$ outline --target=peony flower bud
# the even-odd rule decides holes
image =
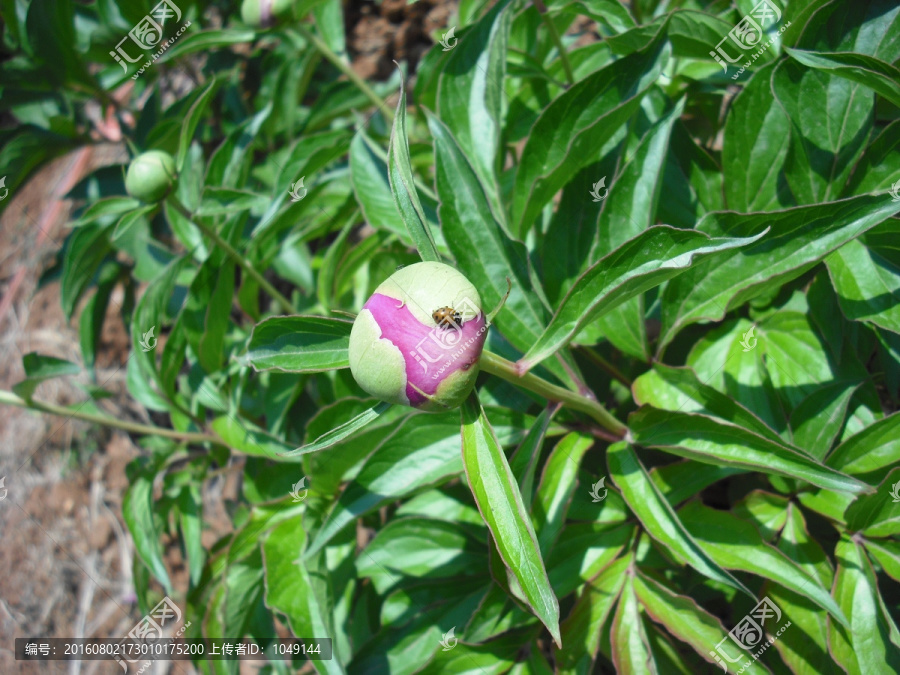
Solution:
[[[443,411],[460,406],[474,387],[487,328],[479,294],[470,281],[453,267],[438,262],[423,262],[401,268],[379,286],[366,303],[353,324],[349,346],[350,369],[357,383],[369,394],[387,402],[411,406],[424,411]]]
[[[277,20],[291,11],[294,0],[243,0],[241,8],[241,16],[244,23],[250,26],[257,27],[270,27],[276,24]]]
[[[131,196],[148,203],[158,202],[166,196],[175,184],[176,176],[175,163],[173,157],[164,151],[152,150],[141,154],[132,160],[127,172],[125,182],[126,190]]]

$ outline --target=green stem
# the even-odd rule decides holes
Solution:
[[[295,312],[291,302],[282,294],[258,271],[213,229],[199,222],[195,222],[192,215],[188,210],[174,195],[170,194],[167,199],[172,206],[187,220],[207,236],[212,239],[214,243],[227,253],[242,269],[245,273],[256,281],[281,307],[284,314],[291,314]]]
[[[599,403],[595,400],[555,385],[531,373],[519,376],[516,371],[514,363],[500,356],[488,351],[484,351],[480,360],[480,367],[482,371],[498,376],[514,384],[553,401],[557,401],[570,408],[588,414],[605,429],[613,433],[618,438],[624,437],[628,428],[620,422]]]
[[[0,390],[0,404],[6,404],[36,410],[69,418],[78,419],[138,434],[154,435],[180,441],[194,443],[209,442],[223,445],[223,440],[211,434],[192,432],[182,432],[166,428],[129,422],[107,416],[86,411],[74,411],[69,408],[42,401],[24,399],[9,391]]]
[[[587,347],[582,347],[589,359],[599,366],[614,378],[630,389],[633,383],[611,363],[605,359],[594,349]]]
[[[296,24],[293,28],[309,42],[313,44],[317,50],[350,80],[385,115],[389,123],[393,123],[393,112],[365,81],[343,60],[321,39],[301,24]]]
[[[558,51],[566,77],[570,85],[575,84],[575,77],[564,46],[559,33],[555,25],[542,0],[534,0],[535,6],[538,10],[544,23],[545,24]]]

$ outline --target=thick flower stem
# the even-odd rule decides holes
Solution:
[[[627,427],[619,421],[601,405],[597,401],[555,385],[531,373],[519,376],[516,371],[514,363],[500,356],[488,351],[483,351],[480,361],[480,370],[502,378],[513,384],[533,392],[552,401],[557,401],[570,408],[588,414],[605,429],[611,432],[618,438],[624,437],[627,431]]]
[[[286,314],[291,314],[295,312],[291,302],[282,294],[257,270],[214,230],[193,219],[192,215],[188,210],[174,195],[170,194],[167,199],[172,206],[187,220],[212,240],[219,247],[227,253],[241,268],[246,274],[252,278],[281,306],[281,310]]]
[[[219,444],[224,444],[220,438],[211,434],[192,432],[183,432],[166,428],[124,421],[108,416],[85,411],[84,412],[42,401],[24,399],[9,391],[0,390],[0,404],[7,404],[57,415],[64,417],[77,419],[138,434],[159,436],[185,442],[195,443],[208,442]]]
[[[320,38],[301,24],[296,24],[292,28],[298,32],[302,37],[315,46],[317,50],[339,70],[378,108],[382,111],[389,123],[393,122],[393,112],[365,81],[345,62]]]

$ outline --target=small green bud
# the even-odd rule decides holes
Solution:
[[[165,198],[175,184],[176,179],[175,162],[171,155],[163,151],[157,150],[151,150],[136,157],[131,163],[126,174],[125,185],[128,194],[147,203],[157,202]]]

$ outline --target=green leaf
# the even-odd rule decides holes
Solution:
[[[245,420],[239,420],[232,416],[226,414],[216,418],[209,424],[213,431],[221,437],[229,447],[248,455],[263,457],[278,461],[289,462],[294,460],[284,459],[291,448],[258,427]]]
[[[900,583],[900,543],[890,540],[883,540],[871,541],[867,539],[863,542],[870,555],[879,563],[886,574],[896,581]]]
[[[202,541],[202,501],[199,486],[192,485],[181,488],[178,506],[180,527],[182,534],[182,541],[187,555],[190,581],[191,588],[196,588],[200,582],[205,560],[205,551]]]
[[[550,585],[534,532],[515,481],[497,437],[486,418],[474,393],[464,404],[462,410],[462,449],[463,463],[471,490],[479,509],[493,537],[504,564],[518,582],[531,609],[547,628],[557,645],[561,646],[559,627],[559,604]]]
[[[678,514],[689,532],[716,563],[728,569],[748,572],[776,582],[808,598],[827,611],[839,621],[845,622],[845,618],[825,587],[814,577],[778,549],[763,541],[761,536],[754,526],[729,512],[712,509],[697,502],[691,502],[679,510]]]
[[[123,495],[122,510],[124,520],[133,538],[136,551],[143,562],[162,585],[168,594],[173,593],[173,588],[162,557],[161,530],[157,526],[154,516],[153,481],[156,472],[151,465],[138,463],[136,470],[129,477],[129,485]]]
[[[256,30],[242,28],[224,28],[201,31],[192,30],[188,33],[182,34],[173,46],[163,53],[158,62],[163,63],[181,56],[201,52],[208,52],[215,49],[250,43],[256,38]]]
[[[351,141],[349,160],[350,164],[351,180],[358,204],[367,222],[376,229],[397,234],[405,244],[412,245],[413,241],[403,223],[392,195],[386,162],[377,152],[374,142],[361,130]]]
[[[503,84],[506,74],[507,41],[512,12],[511,3],[505,1],[497,3],[467,31],[464,38],[467,44],[478,45],[477,49],[453,49],[442,66],[438,87],[438,110],[440,118],[452,132],[462,152],[468,160],[482,187],[495,219],[505,225],[505,207],[497,175],[498,154],[501,146]]]
[[[539,415],[535,424],[530,427],[526,436],[511,458],[510,467],[518,482],[526,511],[531,511],[535,471],[547,430],[551,420],[559,406],[552,406],[544,409]]]
[[[583,456],[594,445],[593,437],[577,432],[571,432],[560,440],[546,461],[534,504],[533,513],[533,523],[538,536],[538,543],[542,554],[547,555],[563,526],[577,483],[577,476]]]
[[[872,424],[843,442],[826,459],[827,464],[847,474],[856,475],[875,471],[887,466],[900,462],[900,413],[895,413]]]
[[[849,627],[829,623],[829,636],[830,650],[836,662],[847,672],[853,674],[900,672],[900,653],[889,637],[898,630],[890,617],[881,607],[881,599],[875,575],[860,543],[843,537],[834,550],[838,565],[833,593],[835,599],[849,619]]]
[[[245,358],[256,370],[277,370],[283,372],[303,373],[318,372],[349,367],[348,345],[352,322],[342,319],[300,315],[287,317],[272,317],[254,326]]]
[[[27,401],[31,400],[33,393],[39,384],[45,380],[68,375],[76,375],[82,370],[79,366],[68,361],[54,357],[41,355],[36,352],[30,352],[24,356],[22,361],[26,378],[13,386],[13,391],[19,396]]]
[[[645,406],[630,416],[628,425],[635,442],[643,446],[660,448],[677,455],[702,462],[801,479],[830,490],[840,490],[857,493],[871,491],[868,485],[822,464],[805,453],[725,421],[720,421],[701,414],[664,411]]]
[[[652,537],[680,560],[689,564],[702,574],[714,580],[742,591],[753,597],[753,593],[737,579],[723,569],[707,555],[690,534],[665,498],[655,485],[631,446],[624,442],[617,442],[607,449],[607,460],[611,476],[621,491],[626,502]]]
[[[676,368],[655,362],[653,369],[643,374],[634,381],[632,388],[636,403],[675,412],[700,413],[730,422],[778,443],[785,443],[777,434],[750,411],[745,408],[733,398],[721,393],[709,385],[702,383],[691,368]]]
[[[769,227],[771,232],[756,244],[731,251],[699,264],[669,283],[663,295],[660,351],[684,326],[706,319],[719,320],[730,310],[801,275],[834,250],[900,211],[900,202],[892,202],[887,195],[867,195],[825,204],[797,207],[770,213],[741,214],[726,212],[706,214],[697,225],[697,229],[715,237],[744,237],[757,235]]]
[[[547,202],[580,168],[593,161],[594,151],[603,146],[636,111],[643,96],[657,79],[668,61],[671,49],[667,41],[658,36],[640,51],[613,62],[577,83],[548,105],[535,123],[523,150],[515,180],[513,196],[511,230],[515,236],[524,237]]]
[[[618,559],[594,580],[585,584],[571,612],[561,625],[563,645],[556,653],[560,672],[571,673],[590,673],[600,647],[601,633],[623,587],[627,572],[632,563],[632,554],[628,553],[622,558]]]
[[[524,374],[538,363],[568,344],[582,327],[601,316],[626,300],[679,275],[705,256],[752,244],[766,233],[761,232],[751,238],[731,238],[713,239],[693,230],[680,230],[666,226],[655,226],[633,238],[593,265],[577,280],[564,299],[547,328],[516,366],[520,374]]]
[[[344,527],[358,517],[377,509],[386,504],[423,488],[437,484],[463,471],[460,455],[459,423],[455,413],[424,415],[411,415],[402,420],[391,433],[375,447],[367,445],[362,449],[369,453],[355,478],[343,492],[314,538],[306,555],[313,555]],[[523,434],[516,423],[515,431],[512,426],[505,429],[502,435],[508,442],[510,437],[519,440]],[[365,433],[360,436],[364,441],[367,437]]]
[[[782,168],[788,151],[790,136],[790,120],[771,93],[771,79],[776,64],[770,63],[755,71],[736,97],[726,118],[722,151],[722,162],[725,178],[723,182],[726,200],[730,208],[741,212],[768,211],[794,205],[794,200],[782,176]]]
[[[475,536],[458,525],[439,520],[420,518],[403,518],[393,520],[381,529],[356,560],[356,566],[359,576],[371,579],[379,593],[383,593],[406,577],[418,579],[444,578],[467,574],[487,574],[487,550],[482,539]]]
[[[347,422],[332,429],[319,437],[314,441],[289,452],[285,456],[296,456],[319,451],[334,446],[354,434],[360,429],[373,422],[391,407],[390,403],[380,402],[373,407],[361,413]]]
[[[118,197],[114,196],[97,200],[88,206],[77,219],[67,225],[74,229],[101,221],[109,221],[114,220],[129,212],[134,210],[141,206],[141,201],[128,197]]]
[[[633,568],[625,576],[625,582],[621,590],[616,613],[614,617],[610,636],[613,662],[618,673],[658,673],[657,666],[653,657],[644,625],[641,618],[640,609],[634,588],[634,576]]]
[[[709,662],[715,664],[715,660],[711,658],[712,648],[722,639],[722,635],[728,632],[722,624],[720,620],[700,607],[694,599],[677,593],[648,576],[639,572],[634,578],[634,591],[638,600],[645,611],[653,620],[666,628],[668,632],[689,645]]]
[[[136,226],[146,222],[146,217],[152,212],[156,210],[158,205],[152,204],[136,208],[126,213],[118,220],[114,229],[110,237],[111,241],[116,242],[117,246],[122,245],[119,241],[122,237],[126,237],[131,231]]]
[[[569,523],[562,531],[547,559],[548,576],[552,586],[558,597],[565,597],[584,583],[588,582],[616,559],[629,543],[633,541],[635,528],[631,524],[610,525],[599,522],[587,522],[585,523]]]
[[[861,84],[887,99],[895,105],[900,107],[900,69],[875,57],[853,52],[821,52],[793,49],[786,47],[785,51],[794,59],[810,68],[833,73],[848,80]]]
[[[263,542],[262,549],[265,573],[265,602],[267,607],[287,617],[292,633],[296,636],[321,636],[332,635],[330,613],[322,599],[311,573],[300,556],[307,536],[302,516],[297,516],[281,523],[272,530]],[[320,673],[346,673],[337,658],[312,662]]]
[[[828,256],[825,260],[842,312],[848,319],[867,321],[886,329],[900,334],[900,269],[876,252],[857,240],[852,240]]]
[[[270,200],[268,196],[248,191],[224,187],[206,186],[202,196],[202,201],[195,215],[200,216],[214,216],[239,214],[246,211],[262,210],[269,204]]]
[[[863,149],[872,125],[874,95],[867,89],[840,77],[820,71],[807,69],[794,61],[784,60],[779,63],[772,76],[772,92],[791,120],[790,144],[784,167],[785,176],[796,201],[802,204],[814,204],[832,201],[838,197]]]
[[[613,251],[631,238],[640,234],[656,222],[657,205],[662,191],[666,156],[669,150],[672,128],[683,112],[685,101],[683,97],[672,109],[657,121],[644,136],[630,159],[611,184],[599,220],[599,245],[592,258],[601,257]],[[643,295],[637,295],[611,310],[597,320],[597,327],[613,345],[628,355],[647,361],[650,357],[644,318],[645,311]]]
[[[388,173],[393,197],[402,219],[423,261],[441,261],[440,256],[436,248],[435,241],[424,213],[415,187],[409,152],[406,119],[406,94],[401,80],[401,92],[394,119],[388,152]]]
[[[60,280],[60,291],[62,308],[67,320],[71,319],[79,300],[91,283],[95,274],[103,261],[112,250],[108,237],[108,229],[99,225],[87,225],[72,232],[69,236],[63,260],[62,274]]]
[[[867,537],[887,537],[900,533],[900,468],[894,467],[885,477],[874,494],[860,497],[846,510],[845,515],[847,526],[850,531],[860,531]]]
[[[79,319],[79,332],[81,352],[85,368],[89,370],[93,369],[97,352],[100,346],[102,331],[112,292],[120,278],[122,267],[117,263],[109,261],[99,269],[96,291],[85,304]]]
[[[760,490],[754,490],[734,506],[732,512],[743,519],[753,523],[766,541],[772,541],[785,525],[789,501],[785,497]]]
[[[834,441],[844,424],[850,401],[860,385],[852,382],[840,381],[818,389],[798,404],[791,414],[790,422],[793,444],[807,451],[816,459],[823,460],[830,450]]]
[[[214,76],[205,89],[201,91],[187,112],[181,126],[176,161],[176,171],[180,173],[184,165],[193,136],[202,117],[215,92],[217,84],[216,78]]]

